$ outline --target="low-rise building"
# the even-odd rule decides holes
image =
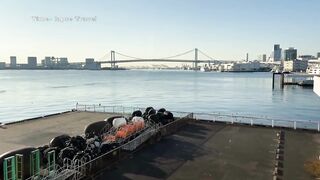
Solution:
[[[86,58],[85,60],[85,64],[84,68],[90,70],[100,70],[101,68],[101,64],[99,62],[95,62],[93,58]]]
[[[291,60],[289,61],[284,61],[283,64],[283,70],[287,72],[305,72],[308,66],[308,61],[300,60]]]
[[[54,62],[52,59],[52,57],[48,56],[47,56],[42,60],[41,61],[41,66],[45,68],[50,68],[48,69],[53,68]]]
[[[320,58],[316,60],[309,60],[308,62],[308,66],[306,72],[309,74],[316,74],[320,75]]]
[[[317,58],[311,55],[300,55],[299,58],[301,60],[311,60]]]
[[[6,63],[4,62],[0,62],[0,69],[5,69]]]
[[[244,72],[259,71],[260,69],[260,62],[258,61],[250,61],[248,62],[238,62],[222,64],[219,67],[219,71],[230,72]]]

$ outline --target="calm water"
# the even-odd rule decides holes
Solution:
[[[278,89],[272,90],[271,85],[271,73],[213,73],[182,71],[145,71],[141,70],[119,71],[28,71],[21,70],[19,71],[6,71],[0,71],[0,121],[4,122],[18,120],[73,109],[77,102],[91,104],[135,106],[144,107],[148,106],[161,107],[165,107],[172,110],[199,112],[211,112],[238,113],[252,115],[261,115],[289,119],[312,120],[320,120],[320,98],[313,93],[312,89],[308,89],[295,86],[291,86],[287,87],[283,90]]]

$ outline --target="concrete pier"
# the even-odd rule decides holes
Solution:
[[[70,112],[62,114],[22,122],[6,125],[0,128],[0,154],[4,153],[11,150],[20,148],[28,146],[39,146],[44,144],[48,144],[52,138],[62,134],[77,135],[81,135],[86,125],[96,121],[100,121],[105,119],[115,114],[100,113],[86,112]]]
[[[163,138],[161,141],[154,144],[148,144],[128,158],[121,161],[102,171],[93,178],[98,180],[109,179],[203,179],[219,179],[223,180],[246,179],[255,179],[268,180],[273,178],[276,164],[277,164],[276,153],[276,149],[278,145],[278,140],[277,133],[281,130],[278,128],[233,124],[205,121],[192,121],[178,131],[174,134]],[[29,146],[39,146],[44,144],[48,144],[53,137],[63,134],[76,135],[83,134],[83,130],[86,125],[92,122],[103,120],[116,114],[92,112],[69,112],[63,114],[7,125],[0,128],[0,154],[18,148]],[[316,159],[320,154],[320,134],[315,131],[308,131],[289,129],[282,129],[285,135],[283,149],[284,155],[280,158],[282,163],[280,179],[300,179],[313,179],[304,171],[304,163],[308,160]]]
[[[199,179],[240,180],[247,180],[251,179],[268,180],[273,179],[276,162],[276,148],[278,144],[276,134],[280,130],[273,128],[242,126],[221,123],[203,122],[197,121],[189,124],[173,135],[165,138],[156,144],[148,146],[135,154],[130,158],[122,161],[112,168],[103,172],[93,179],[101,180],[106,179],[133,179],[146,180],[151,179],[155,180],[166,179],[190,180]],[[284,156],[281,161],[284,166],[279,168],[281,173],[278,177],[283,180],[302,179],[306,180],[313,179],[304,169],[304,164],[306,160],[315,159],[320,152],[320,135],[316,133],[292,130],[284,130],[286,139],[284,149]]]

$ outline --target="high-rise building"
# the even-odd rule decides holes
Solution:
[[[281,53],[282,49],[281,49],[279,44],[275,44],[274,46],[273,55],[273,61],[280,61],[281,59]]]
[[[320,52],[317,53],[317,58],[320,58]]]
[[[17,63],[16,62],[16,56],[10,56],[10,67],[12,68],[16,68]]]
[[[267,58],[266,54],[263,54],[262,57],[262,62],[266,62]]]
[[[37,66],[37,58],[35,57],[28,57],[28,68],[36,68]]]
[[[292,47],[289,48],[284,51],[284,61],[288,61],[297,59],[297,49],[295,49]]]

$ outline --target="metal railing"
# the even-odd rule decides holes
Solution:
[[[282,128],[303,129],[312,130],[320,132],[320,121],[291,120],[275,118],[270,117],[258,116],[248,116],[236,114],[209,113],[195,113],[191,112],[171,111],[176,117],[184,117],[191,113],[194,115],[194,119],[199,120],[204,120],[216,122],[221,122],[233,124],[242,124],[254,126],[265,126]],[[76,103],[76,110],[79,111],[100,112],[111,113],[123,114],[123,115],[127,114],[131,114],[133,111],[138,110],[144,111],[145,108],[136,107],[116,106],[110,106],[96,105],[80,104]]]

